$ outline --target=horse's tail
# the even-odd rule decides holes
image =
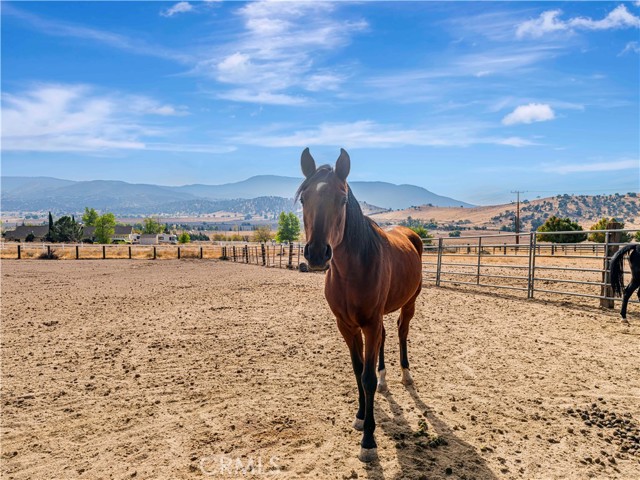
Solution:
[[[624,271],[624,257],[629,254],[632,250],[636,248],[637,244],[630,244],[618,250],[612,257],[610,261],[610,282],[614,296],[618,296],[621,297],[624,286],[623,269]]]

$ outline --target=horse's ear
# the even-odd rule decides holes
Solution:
[[[303,174],[307,178],[311,177],[316,171],[316,167],[315,162],[309,151],[309,149],[307,146],[302,153],[301,158],[301,166]]]
[[[335,170],[336,175],[342,180],[345,181],[350,171],[350,158],[348,154],[345,150],[341,148],[341,152],[339,157],[336,163]]]

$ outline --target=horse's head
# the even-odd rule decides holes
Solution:
[[[332,257],[333,249],[342,242],[346,216],[346,208],[349,195],[349,191],[346,180],[350,170],[350,158],[343,148],[334,168],[328,165],[324,165],[317,168],[308,148],[302,152],[301,161],[302,172],[306,178],[298,190],[297,195],[303,207],[304,226],[307,240],[304,250],[304,256],[312,270],[326,270]]]

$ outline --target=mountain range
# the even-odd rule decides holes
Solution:
[[[241,202],[248,200],[262,199],[262,203],[274,201],[280,209],[284,199],[291,199],[302,180],[298,178],[270,175],[259,175],[239,182],[216,185],[197,184],[180,186],[165,186],[149,184],[134,184],[121,181],[104,180],[76,181],[46,177],[30,177],[2,176],[1,181],[2,211],[52,211],[61,213],[80,212],[87,206],[120,214],[191,213],[202,213],[233,208],[232,199]],[[385,182],[362,182],[357,181],[349,183],[358,201],[386,209],[399,209],[428,204],[439,206],[471,207],[473,205],[451,198],[438,195],[421,187],[412,185],[397,185]]]

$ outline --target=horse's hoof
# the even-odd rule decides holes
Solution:
[[[358,431],[363,431],[364,429],[364,419],[362,419],[356,418],[353,424],[353,428]]]
[[[386,383],[378,383],[377,388],[377,392],[379,393],[383,393],[387,391],[388,391],[388,387]]]
[[[408,369],[402,369],[402,384],[406,386],[411,385],[414,383],[410,373]]]
[[[366,449],[366,448],[361,447],[361,450],[359,456],[358,455],[359,460],[366,463],[374,461],[378,459],[377,448]]]

